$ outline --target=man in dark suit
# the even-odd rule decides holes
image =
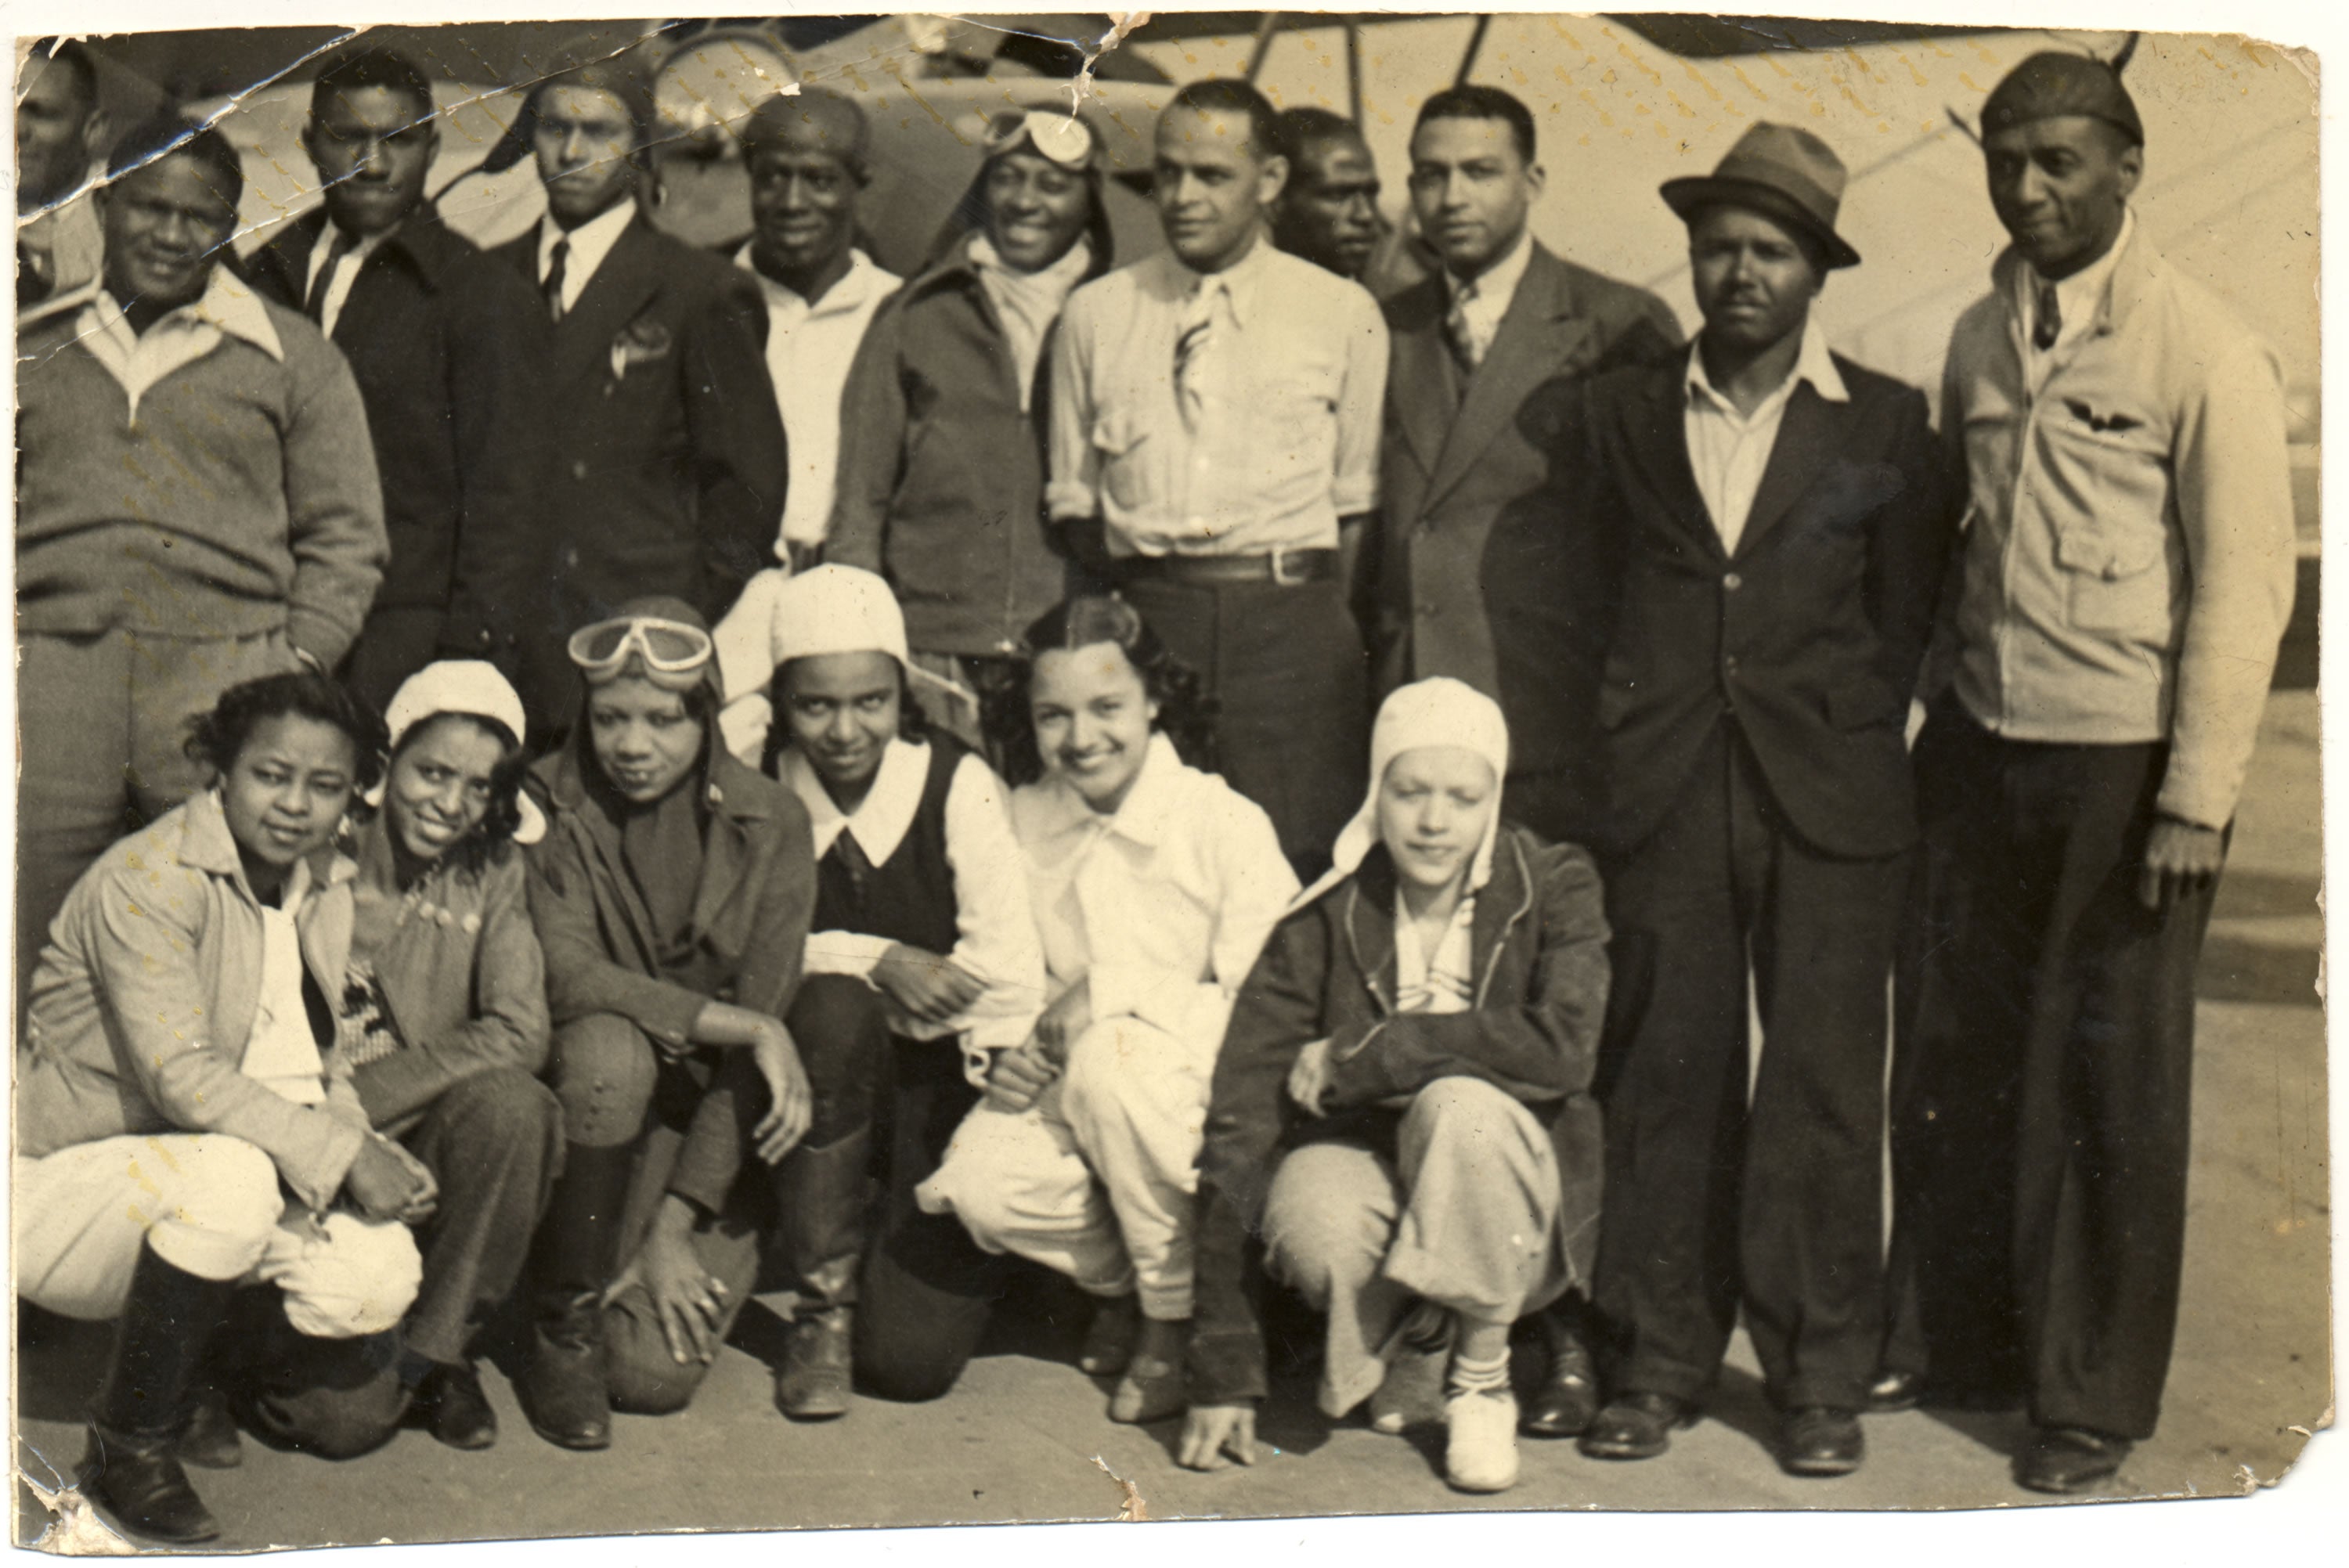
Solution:
[[[1422,677],[1454,676],[1496,698],[1509,722],[1513,752],[1503,809],[1513,819],[1551,838],[1586,839],[1598,797],[1593,726],[1599,596],[1587,524],[1560,528],[1554,507],[1525,504],[1549,484],[1563,421],[1581,379],[1617,366],[1672,359],[1682,341],[1674,317],[1656,296],[1559,259],[1530,237],[1527,212],[1543,188],[1531,113],[1509,93],[1479,85],[1437,92],[1423,106],[1413,137],[1410,191],[1422,235],[1444,258],[1443,269],[1385,302],[1392,351],[1381,446],[1381,515],[1357,581],[1376,603],[1362,618],[1376,628],[1380,692]]]
[[[514,132],[528,141],[549,206],[535,230],[492,252],[533,284],[554,326],[543,397],[550,446],[532,601],[524,612],[533,732],[541,711],[560,724],[575,683],[562,652],[564,636],[634,599],[664,593],[687,600],[716,624],[752,574],[771,560],[784,500],[788,462],[783,428],[763,356],[768,316],[753,279],[738,266],[654,229],[638,210],[654,119],[652,90],[634,57],[622,55],[550,78],[533,91]]]
[[[444,226],[424,192],[439,140],[430,82],[412,61],[372,48],[331,64],[315,81],[303,143],[320,176],[324,203],[267,243],[252,261],[254,290],[316,321],[349,360],[361,392],[381,480],[391,555],[381,587],[342,673],[352,689],[381,711],[405,678],[439,655],[492,659],[517,675],[515,629],[523,624],[528,591],[512,577],[534,538],[541,447],[533,413],[543,395],[549,325],[528,284]]]
[[[1581,1439],[1594,1458],[1659,1455],[1714,1377],[1742,1304],[1780,1425],[1779,1462],[1794,1475],[1848,1474],[1865,1455],[1859,1425],[1879,1334],[1885,993],[1916,810],[1902,732],[1948,549],[1951,492],[1922,394],[1830,354],[1809,310],[1829,271],[1859,261],[1834,228],[1846,173],[1832,150],[1807,131],[1757,123],[1709,177],[1668,181],[1661,193],[1689,226],[1694,290],[1705,324],[1694,351],[1673,365],[1606,377],[1585,388],[1586,484],[1573,503],[1619,534],[1618,608],[1599,693],[1609,802],[1599,839],[1613,931],[1614,997],[1599,1081],[1609,1149],[1596,1300],[1611,1338],[1608,1404]],[[1749,1098],[1748,960],[1765,1042]]]

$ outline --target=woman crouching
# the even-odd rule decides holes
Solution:
[[[1599,880],[1588,855],[1498,822],[1508,738],[1497,706],[1463,683],[1439,677],[1401,688],[1385,701],[1373,731],[1370,797],[1337,844],[1335,868],[1276,930],[1237,1006],[1216,1068],[1201,1168],[1196,1316],[1189,1356],[1191,1408],[1177,1458],[1190,1468],[1213,1468],[1225,1453],[1252,1463],[1255,1402],[1267,1391],[1261,1305],[1247,1258],[1251,1237],[1262,1237],[1267,1269],[1329,1316],[1319,1405],[1334,1419],[1375,1393],[1416,1303],[1448,1317],[1447,1477],[1462,1491],[1500,1491],[1516,1482],[1517,1410],[1508,1376],[1511,1325],[1587,1282],[1598,1212],[1599,1114],[1589,1091],[1609,977]],[[1588,1379],[1588,1363],[1568,1344],[1552,1376]]]
[[[333,681],[303,672],[233,686],[197,724],[187,751],[213,776],[212,787],[114,846],[78,882],[55,924],[34,978],[18,1087],[14,1194],[16,1286],[23,1298],[70,1317],[117,1322],[116,1338],[81,1472],[85,1491],[129,1531],[173,1544],[212,1540],[220,1526],[190,1485],[182,1462],[231,1466],[239,1451],[209,1357],[241,1284],[269,1284],[297,1341],[388,1340],[417,1290],[421,1264],[406,1223],[429,1215],[436,1194],[431,1174],[398,1145],[375,1134],[333,1044],[331,1000],[343,985],[352,928],[351,863],[331,843],[354,794],[377,777],[382,724]]]
[[[529,902],[544,953],[553,1034],[551,1079],[564,1115],[565,1161],[533,1252],[534,1346],[518,1392],[539,1435],[573,1449],[608,1447],[612,1408],[665,1414],[688,1401],[756,1274],[757,1228],[734,1202],[750,1097],[766,1103],[747,1138],[768,1164],[778,1162],[809,1127],[809,1086],[782,1016],[798,981],[815,888],[809,820],[795,796],[715,746],[716,676],[707,624],[680,600],[647,598],[573,635],[567,650],[584,682],[583,711],[567,747],[533,769],[533,787],[550,814],[547,837],[529,856]]]
[[[1123,599],[1084,596],[1071,600],[1030,628],[1026,756],[1012,752],[1014,778],[1042,776],[1015,791],[1012,811],[1045,958],[1050,1000],[1030,1039],[993,1060],[987,1096],[957,1130],[941,1168],[916,1190],[924,1210],[957,1215],[981,1249],[1020,1254],[1067,1274],[1100,1302],[1080,1366],[1095,1376],[1122,1377],[1109,1407],[1112,1420],[1149,1422],[1182,1409],[1182,1354],[1192,1312],[1192,1192],[1208,1087],[1235,995],[1298,884],[1267,813],[1215,776],[1185,764],[1171,735],[1190,738],[1197,722],[1195,680]]]

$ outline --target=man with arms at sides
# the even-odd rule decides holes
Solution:
[[[1369,147],[1355,124],[1332,112],[1309,106],[1284,110],[1278,117],[1278,140],[1290,163],[1290,175],[1272,210],[1272,238],[1279,249],[1350,280],[1362,283],[1385,232],[1377,205],[1381,184]]]
[[[2156,1428],[2176,1323],[2186,1209],[2196,965],[2294,585],[2294,552],[2284,412],[2276,359],[2218,299],[2169,267],[2131,212],[2145,142],[2137,110],[2114,71],[2087,57],[2047,53],[2026,59],[1992,93],[1982,110],[1989,195],[2013,244],[1992,266],[1992,290],[1959,319],[1945,372],[1944,427],[1961,437],[1971,505],[1956,588],[1954,687],[1933,702],[1915,753],[1930,884],[1904,938],[1903,980],[1917,979],[1895,1087],[1893,1314],[1879,1401],[2027,1405],[2034,1433],[2017,1460],[2021,1485],[2056,1493],[2101,1484]]]
[[[385,580],[343,673],[352,690],[380,713],[408,676],[441,654],[493,659],[512,667],[529,590],[511,579],[533,536],[542,442],[533,416],[543,398],[549,323],[528,284],[444,226],[424,191],[440,142],[430,81],[409,58],[373,48],[332,63],[316,80],[302,140],[322,182],[323,206],[285,229],[254,258],[255,290],[309,316],[344,354],[357,378],[381,479],[390,554]]]
[[[1411,198],[1422,234],[1444,261],[1441,270],[1385,302],[1393,350],[1381,453],[1381,516],[1359,592],[1373,603],[1381,689],[1442,675],[1462,680],[1500,701],[1516,741],[1503,813],[1549,838],[1580,841],[1590,834],[1599,792],[1593,708],[1607,591],[1597,548],[1600,520],[1528,502],[1554,480],[1564,421],[1581,380],[1618,366],[1679,361],[1680,329],[1656,296],[1560,259],[1531,237],[1527,216],[1545,188],[1530,110],[1497,88],[1472,85],[1433,94],[1422,108],[1412,141]]]
[[[47,38],[34,45],[20,67],[16,111],[17,161],[17,304],[20,322],[78,305],[98,284],[103,238],[94,203],[80,189],[90,181],[109,132],[107,117],[99,108],[96,66],[79,42]]]
[[[78,875],[135,820],[151,820],[194,792],[203,779],[182,748],[187,721],[240,682],[303,666],[331,670],[350,648],[380,579],[386,551],[381,494],[359,392],[343,358],[305,319],[252,294],[221,263],[233,232],[244,178],[236,150],[221,132],[160,116],[126,134],[94,199],[106,233],[102,286],[88,302],[29,326],[18,338],[16,545],[18,724],[39,741],[25,752],[18,810],[18,996],[52,921]]]
[[[1599,845],[1614,939],[1609,1032],[1598,1078],[1608,1151],[1595,1301],[1609,1334],[1608,1402],[1580,1439],[1590,1457],[1630,1460],[1661,1455],[1716,1376],[1741,1305],[1779,1422],[1778,1462],[1795,1476],[1846,1475],[1865,1459],[1859,1422],[1879,1337],[1886,989],[1916,817],[1903,730],[1948,551],[1952,494],[1921,393],[1831,354],[1811,309],[1831,271],[1860,261],[1834,228],[1847,174],[1836,153],[1808,131],[1757,122],[1708,177],[1669,181],[1661,194],[1688,225],[1693,288],[1705,323],[1695,349],[1671,365],[1616,372],[1585,387],[1588,513],[1623,534],[1619,606],[1599,698],[1609,802]],[[1749,1091],[1749,975],[1766,1043]]]
[[[1339,562],[1375,502],[1377,425],[1387,370],[1386,329],[1368,293],[1273,246],[1266,213],[1288,177],[1271,106],[1247,83],[1207,79],[1178,91],[1157,122],[1154,196],[1170,249],[1111,273],[1071,296],[1054,346],[1049,511],[1061,527],[1105,532],[1105,567],[1179,659],[1201,673],[1220,710],[1215,738],[1223,776],[1270,814],[1290,861],[1309,876],[1324,868],[1367,752],[1367,669]]]
[[[655,229],[640,211],[654,119],[652,88],[633,57],[618,57],[547,79],[533,90],[513,131],[530,144],[548,210],[533,231],[492,251],[536,288],[554,327],[542,412],[551,434],[539,515],[543,537],[516,578],[533,584],[523,628],[530,726],[556,734],[569,720],[574,677],[562,650],[568,631],[609,617],[616,604],[642,596],[675,595],[715,622],[773,552],[784,500],[788,465],[784,432],[763,355],[769,317],[754,280],[739,268]]]

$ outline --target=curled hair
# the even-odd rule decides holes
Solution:
[[[1235,78],[1206,78],[1185,86],[1170,98],[1164,113],[1184,108],[1209,116],[1235,116],[1246,119],[1248,125],[1248,143],[1252,156],[1259,160],[1285,153],[1278,113],[1268,98],[1249,82]]]
[[[355,748],[354,791],[369,789],[382,778],[388,734],[382,718],[333,678],[305,669],[247,681],[227,690],[212,709],[192,718],[184,754],[216,778],[230,771],[256,727],[268,719],[302,717],[340,730]]]
[[[502,721],[490,716],[458,710],[442,710],[410,726],[391,752],[386,769],[387,775],[424,734],[445,720],[459,719],[476,726],[499,744],[502,753],[491,774],[489,804],[481,820],[461,839],[443,851],[440,861],[472,875],[508,860],[516,852],[512,836],[521,825],[520,795],[531,758],[522,744]],[[389,811],[388,797],[378,810]]]
[[[1186,763],[1209,772],[1218,769],[1214,736],[1214,703],[1205,693],[1199,674],[1168,649],[1140,614],[1120,596],[1111,593],[1072,595],[1032,624],[1024,634],[1020,677],[998,693],[988,693],[981,720],[988,738],[1001,749],[1006,780],[1016,787],[1040,779],[1045,771],[1028,704],[1035,658],[1042,653],[1110,644],[1117,646],[1142,678],[1145,692],[1160,709],[1153,727],[1165,734]]]

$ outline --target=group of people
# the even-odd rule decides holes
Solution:
[[[347,1457],[413,1423],[463,1449],[497,1436],[473,1357],[505,1303],[527,1318],[521,1406],[549,1442],[603,1448],[616,1412],[682,1408],[754,1292],[792,1295],[775,1401],[794,1420],[950,1389],[1021,1259],[1062,1274],[1095,1303],[1079,1359],[1127,1423],[1182,1418],[1182,1464],[1253,1463],[1273,1317],[1319,1315],[1319,1406],[1397,1430],[1396,1368],[1441,1362],[1450,1481],[1475,1492],[1515,1484],[1520,1431],[1647,1460],[1700,1414],[1742,1310],[1795,1475],[1858,1469],[1864,1413],[1930,1401],[2028,1409],[2018,1480],[2050,1492],[2096,1485],[2155,1428],[2178,1305],[2195,964],[2292,590],[2292,517],[2277,366],[2212,295],[2167,265],[2131,212],[2145,132],[2116,71],[2083,55],[2033,56],[1982,106],[1987,189],[2013,244],[1956,331],[1939,404],[1830,350],[1811,308],[1856,253],[1837,230],[1846,167],[1808,130],[1755,123],[1706,176],[1671,180],[1702,326],[1535,242],[1536,120],[1499,88],[1455,86],[1423,101],[1411,139],[1411,240],[1381,232],[1375,165],[1352,126],[1216,79],[1176,91],[1154,131],[1163,252],[1119,263],[1104,213],[1104,143],[1081,113],[1007,110],[929,263],[900,281],[857,248],[868,138],[854,103],[813,88],[770,100],[739,128],[756,232],[712,253],[649,224],[651,93],[624,57],[539,83],[508,136],[535,159],[547,213],[532,233],[484,253],[442,226],[422,190],[438,145],[430,81],[399,56],[367,49],[321,72],[304,138],[326,196],[249,261],[231,258],[242,169],[218,130],[158,120],[113,146],[89,278],[49,267],[19,330],[20,937],[16,1289],[47,1309],[118,1325],[83,1477],[130,1529],[173,1542],[217,1533],[184,1468],[235,1462],[240,1435]],[[26,103],[89,141],[90,61],[69,43],[36,51]],[[1894,1227],[1883,1246],[1888,1052]]]

